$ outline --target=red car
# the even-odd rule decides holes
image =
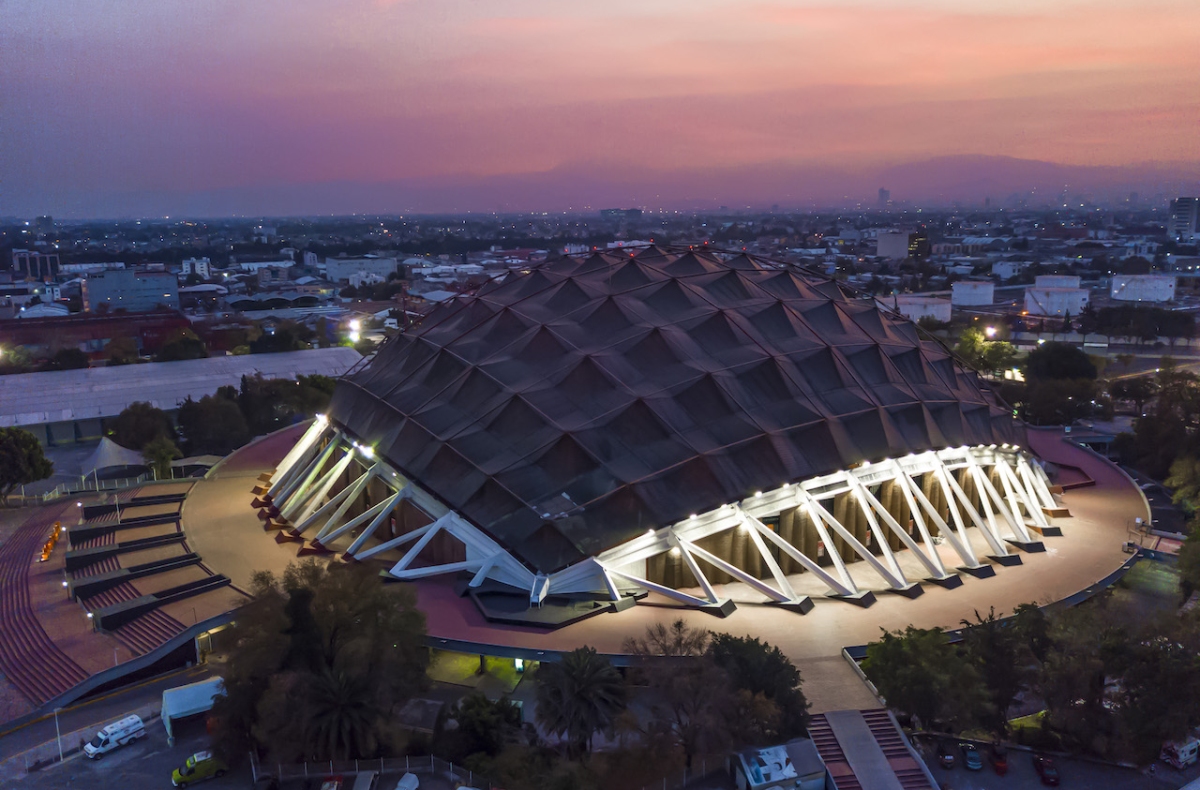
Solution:
[[[1040,778],[1043,785],[1052,786],[1058,786],[1060,783],[1060,775],[1056,766],[1051,758],[1044,756],[1034,754],[1033,759],[1034,767]]]
[[[1008,767],[1007,760],[1007,750],[1005,746],[1001,744],[992,744],[989,749],[988,756],[989,761],[994,770],[997,775],[1005,775]]]

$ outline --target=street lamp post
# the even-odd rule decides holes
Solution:
[[[63,753],[58,715],[62,707],[54,708],[54,715],[56,731],[56,738],[58,749],[60,764],[63,760]]]

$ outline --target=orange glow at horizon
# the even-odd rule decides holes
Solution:
[[[817,164],[851,168],[948,156],[1004,156],[1076,165],[1200,162],[1200,4],[1192,0],[1092,0],[1088,2],[873,0],[853,4],[660,0],[556,3],[545,0],[346,0],[264,0],[260,2],[153,0],[110,2],[10,0],[0,38],[0,77],[13,123],[0,150],[0,177],[14,190],[67,179],[82,189],[206,190],[267,184],[490,176],[585,168],[618,174],[648,168],[670,171]]]

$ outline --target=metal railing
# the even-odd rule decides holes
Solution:
[[[66,495],[87,492],[122,489],[144,484],[151,481],[152,477],[148,472],[143,474],[132,478],[103,479],[98,481],[94,479],[85,479],[78,482],[71,482],[61,483],[53,489],[43,494],[41,498],[44,503]]]
[[[253,779],[256,784],[261,779],[273,778],[280,782],[313,778],[356,776],[361,773],[433,775],[447,780],[464,782],[468,786],[491,790],[493,785],[489,778],[476,775],[470,770],[433,756],[408,756],[397,758],[382,758],[366,760],[309,762],[293,764],[262,765],[252,752],[250,756]]]
[[[261,779],[275,779],[280,782],[307,779],[356,776],[362,773],[392,774],[401,775],[405,773],[438,777],[451,782],[463,782],[469,787],[492,790],[494,786],[490,778],[482,775],[476,776],[472,771],[432,755],[345,761],[329,761],[266,765],[261,764],[254,753],[250,753],[253,780],[256,784]],[[725,771],[725,758],[717,754],[694,758],[692,771],[682,770],[643,786],[641,790],[678,790],[691,783]]]

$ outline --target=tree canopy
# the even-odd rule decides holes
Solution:
[[[7,498],[17,486],[30,484],[50,477],[53,473],[53,463],[45,457],[44,451],[34,434],[19,428],[0,428],[0,506],[7,505]]]
[[[163,437],[173,441],[175,437],[175,429],[167,413],[146,402],[134,402],[129,405],[115,418],[108,422],[106,427],[109,437],[115,442],[126,448],[140,451],[156,438]]]
[[[253,601],[241,610],[232,628],[233,644],[224,678],[225,692],[214,704],[215,742],[227,759],[240,756],[253,747],[279,761],[371,758],[379,755],[390,736],[391,711],[426,685],[425,620],[409,587],[382,584],[371,565],[326,565],[310,560],[291,564],[280,579],[268,572],[257,572],[252,585]]]

